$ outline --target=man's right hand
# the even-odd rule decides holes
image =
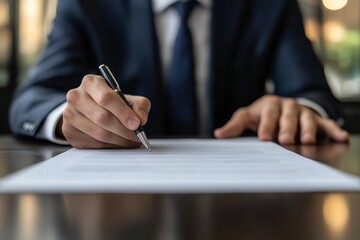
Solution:
[[[108,86],[104,78],[96,75],[88,75],[83,78],[81,85],[78,88],[70,90],[66,95],[67,104],[57,128],[72,146],[78,148],[134,148],[142,146],[134,132],[140,125],[145,125],[147,121],[151,105],[150,101],[145,97],[126,95],[126,97],[132,106],[132,108],[128,107],[118,94]]]

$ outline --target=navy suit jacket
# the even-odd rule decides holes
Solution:
[[[146,130],[149,136],[165,136],[163,109],[164,98],[162,73],[155,30],[151,0],[59,0],[56,18],[46,47],[39,61],[32,69],[27,80],[16,93],[11,108],[10,117],[11,129],[15,134],[35,136],[49,112],[65,101],[66,91],[79,86],[84,75],[91,73],[98,73],[98,66],[103,63],[109,66],[119,81],[124,92],[148,97],[153,102]],[[276,95],[294,98],[306,98],[317,103],[324,108],[332,119],[340,118],[337,103],[328,86],[320,63],[313,52],[311,44],[305,37],[301,15],[296,0],[213,0],[210,47],[209,83],[210,125],[209,134],[215,128],[223,125],[237,108],[248,105],[265,94],[265,81],[270,78],[274,81]]]

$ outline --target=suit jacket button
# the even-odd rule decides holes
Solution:
[[[35,128],[35,124],[30,122],[24,122],[22,126],[23,130],[27,132],[32,132]]]

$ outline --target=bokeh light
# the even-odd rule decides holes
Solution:
[[[341,9],[347,4],[348,0],[322,0],[323,4],[327,9],[332,10],[339,10]]]

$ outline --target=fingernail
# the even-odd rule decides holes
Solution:
[[[219,138],[223,137],[221,135],[221,130],[219,129],[215,129],[214,132],[214,136],[218,138]]]
[[[271,135],[267,133],[263,133],[260,135],[260,139],[264,141],[271,141],[272,139]]]
[[[315,140],[313,135],[309,133],[306,133],[302,135],[302,137],[301,141],[304,143],[315,143]]]
[[[132,130],[135,130],[139,125],[139,121],[133,118],[129,118],[126,123],[127,123],[127,127]]]
[[[346,131],[342,131],[341,134],[341,138],[344,139],[348,138],[349,136],[348,132]]]
[[[142,109],[140,109],[139,112],[141,116],[139,116],[143,119],[146,119],[147,117],[147,113]]]
[[[282,133],[280,136],[280,139],[279,139],[281,143],[288,144],[293,144],[294,142],[290,135],[291,134],[286,133]]]

